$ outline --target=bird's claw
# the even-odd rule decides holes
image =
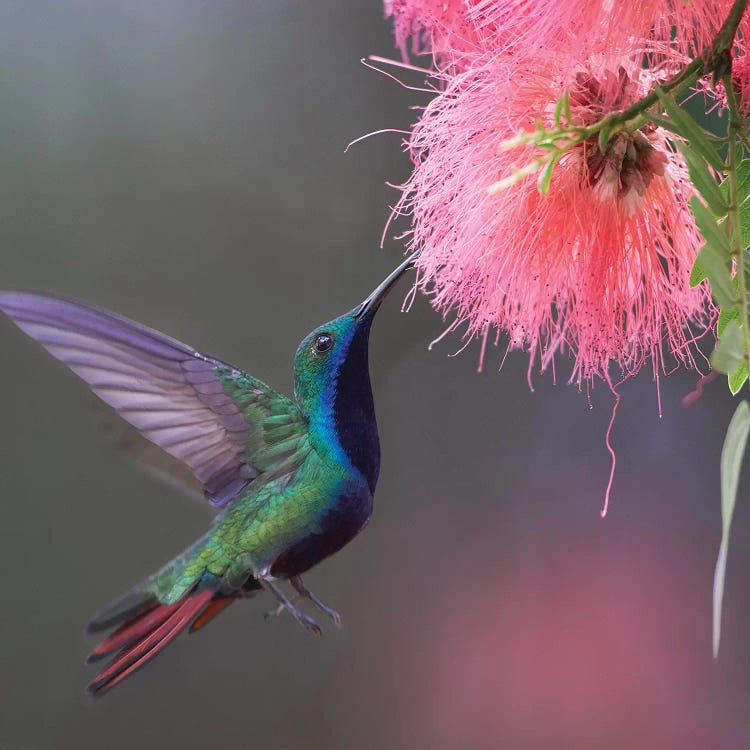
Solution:
[[[293,614],[298,621],[307,629],[316,635],[321,636],[322,634],[322,629],[314,619],[300,612],[294,613]]]
[[[295,602],[303,598],[307,598],[321,611],[329,617],[337,628],[341,628],[342,619],[339,613],[326,605],[314,594],[306,587],[302,581],[301,577],[297,576],[290,579],[299,596]]]
[[[313,603],[326,615],[330,618],[336,627],[340,629],[342,625],[342,619],[340,614],[336,611],[319,602],[319,600],[313,600]]]
[[[268,620],[272,617],[276,617],[286,610],[305,628],[317,635],[322,635],[322,629],[314,619],[310,617],[294,606],[288,605],[282,602],[275,608],[264,613],[264,619]]]

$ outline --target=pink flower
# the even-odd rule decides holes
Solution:
[[[691,364],[689,325],[707,325],[707,289],[691,289],[687,281],[700,241],[687,201],[693,193],[682,158],[667,145],[663,131],[649,124],[631,134],[621,131],[613,136],[602,155],[595,139],[567,152],[555,169],[548,194],[540,195],[535,174],[494,195],[487,188],[541,154],[528,147],[504,151],[501,144],[522,130],[533,130],[537,118],[551,126],[554,103],[568,90],[573,124],[587,125],[645,95],[653,79],[635,60],[594,56],[574,72],[560,74],[554,57],[540,57],[531,65],[518,66],[500,54],[446,80],[445,91],[432,100],[415,126],[408,145],[415,167],[397,210],[412,214],[412,246],[422,250],[418,263],[422,287],[440,313],[456,316],[450,328],[466,325],[464,336],[488,339],[491,329],[508,334],[509,348],[526,350],[545,370],[555,354],[567,348],[574,363],[570,379],[578,383],[599,376],[609,380],[608,366],[614,361],[625,374],[636,372],[650,355],[656,367],[664,364],[664,347],[680,362]]]
[[[634,45],[643,46],[646,39],[658,45],[669,44],[676,55],[692,57],[710,45],[732,5],[732,0],[601,0],[466,0],[467,15],[479,29],[492,28],[493,36],[486,36],[490,48],[508,50],[511,45],[514,53],[536,55],[543,48],[553,48],[559,53],[562,47],[575,51],[579,58],[598,52],[627,53]]]
[[[628,53],[650,39],[650,53],[658,58],[682,59],[695,56],[711,43],[731,6],[730,0],[568,0],[385,0],[386,15],[394,17],[397,44],[405,56],[408,37],[412,39],[414,54],[432,53],[440,59],[466,61],[469,54],[507,52],[517,59],[532,58],[547,49],[554,49],[564,65],[566,56],[579,60],[595,53]]]
[[[745,119],[750,120],[750,51],[747,46],[750,38],[750,14],[746,13],[741,20],[733,48],[731,75],[734,93],[738,103],[740,112]],[[716,111],[720,114],[724,114],[728,109],[727,96],[723,80],[716,83],[712,80],[712,76],[704,76],[694,88],[695,92],[702,95],[706,99],[709,113]]]
[[[739,107],[742,114],[745,118],[750,117],[750,53],[744,53],[734,59],[732,67],[732,81],[739,100]]]
[[[449,62],[454,62],[467,53],[477,53],[481,51],[477,30],[468,16],[465,0],[384,0],[385,16],[394,18],[394,32],[397,46],[401,51],[404,60],[408,59],[409,53],[408,39],[411,39],[411,53],[415,55],[432,54]]]

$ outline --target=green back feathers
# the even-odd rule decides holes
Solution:
[[[265,475],[276,477],[281,472],[299,463],[309,449],[307,438],[307,421],[296,404],[261,381],[241,371],[225,368],[217,371],[224,391],[243,413],[250,428],[247,441],[246,454],[247,462]]]

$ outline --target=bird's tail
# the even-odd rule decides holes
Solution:
[[[86,629],[91,633],[117,627],[89,656],[88,661],[95,661],[114,653],[110,662],[89,686],[90,692],[98,697],[151,660],[179,635],[189,625],[200,618],[202,626],[232,601],[234,597],[218,594],[221,584],[220,579],[208,573],[202,566],[194,565],[197,556],[210,536],[206,535],[148,579],[127,593],[93,618]]]
[[[130,614],[123,624],[96,647],[87,660],[94,661],[115,653],[108,665],[97,675],[87,688],[95,696],[100,696],[154,658],[186,628],[192,624],[194,629],[200,628],[233,601],[233,597],[218,595],[210,588],[196,587],[175,604],[146,603],[140,610]]]
[[[94,617],[87,627],[89,634],[117,627],[88,657],[89,663],[114,654],[109,663],[94,679],[88,689],[94,696],[100,696],[155,657],[184,630],[190,625],[191,632],[201,629],[239,596],[247,597],[259,592],[260,586],[254,578],[249,578],[239,590],[227,592],[222,578],[212,574],[196,562],[203,548],[210,540],[210,532],[153,575]]]

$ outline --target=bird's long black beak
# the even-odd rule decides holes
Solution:
[[[419,251],[416,251],[407,258],[391,273],[378,286],[364,301],[355,312],[355,317],[358,319],[368,316],[373,316],[378,309],[383,300],[393,288],[401,276],[408,270],[413,267],[416,259],[419,255]]]

